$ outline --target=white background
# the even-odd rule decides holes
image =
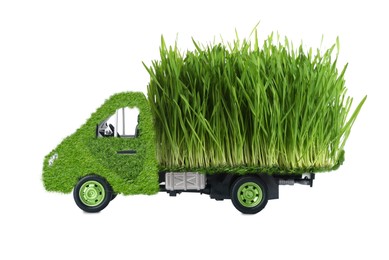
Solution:
[[[389,108],[388,63],[387,9],[382,1],[172,1],[168,0],[160,1],[15,1],[0,2],[0,106],[1,120],[0,137],[1,167],[0,202],[0,259],[187,259],[389,259],[388,246],[389,237],[388,210],[388,114]],[[252,216],[241,215],[229,201],[217,202],[204,195],[184,194],[173,199],[162,193],[154,196],[117,197],[101,214],[85,214],[75,205],[72,196],[45,192],[41,182],[42,158],[65,137],[74,132],[105,99],[117,92],[135,90],[146,91],[148,76],[141,62],[150,65],[152,59],[157,59],[161,33],[172,45],[178,33],[178,43],[181,50],[192,49],[191,36],[204,44],[222,35],[225,41],[233,39],[236,28],[242,38],[248,36],[258,21],[261,40],[273,30],[286,35],[297,45],[303,40],[305,47],[318,48],[323,34],[325,47],[329,47],[340,36],[340,65],[350,62],[346,77],[349,94],[358,101],[367,93],[368,99],[355,124],[346,148],[346,162],[338,171],[318,175],[313,188],[304,186],[280,187],[280,200],[270,201],[262,213]]]

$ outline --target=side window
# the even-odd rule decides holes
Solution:
[[[124,107],[126,108],[121,108],[117,110],[115,114],[110,117],[102,122],[97,126],[97,137],[110,137],[133,138],[139,135],[138,125],[139,111],[137,108],[132,108]]]

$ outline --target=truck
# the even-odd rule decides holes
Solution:
[[[161,45],[161,60],[146,68],[150,75],[147,95],[141,92],[125,92],[116,94],[107,99],[76,132],[66,138],[44,158],[42,180],[47,191],[73,193],[74,201],[80,209],[86,212],[100,212],[118,195],[154,194],[165,191],[171,196],[186,192],[195,192],[220,201],[229,199],[237,210],[245,214],[255,214],[261,211],[271,199],[279,199],[279,186],[298,184],[312,186],[317,172],[336,170],[343,162],[345,141],[366,97],[358,105],[351,117],[347,117],[352,99],[345,96],[344,70],[340,74],[329,58],[333,48],[315,58],[300,50],[292,51],[286,46],[272,44],[273,39],[269,37],[260,50],[256,39],[253,49],[250,42],[237,42],[230,47],[223,44],[201,47],[195,43],[195,51],[183,54],[176,48],[167,47],[162,38]]]

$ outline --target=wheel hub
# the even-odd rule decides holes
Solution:
[[[261,187],[256,183],[252,182],[248,182],[243,184],[239,187],[237,196],[239,201],[243,206],[248,207],[254,207],[260,204],[261,200],[262,202],[263,195]]]
[[[105,192],[104,188],[101,183],[100,183],[96,181],[86,181],[81,187],[79,193],[80,200],[86,205],[92,207],[97,206],[102,203],[105,197]]]
[[[253,199],[255,195],[253,191],[251,190],[247,190],[244,195],[247,199]]]
[[[90,200],[96,199],[98,193],[97,192],[95,188],[93,187],[88,187],[85,192],[84,194],[87,199]]]

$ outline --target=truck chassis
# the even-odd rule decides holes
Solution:
[[[210,195],[210,198],[217,200],[231,199],[236,208],[243,213],[248,214],[253,214],[257,213],[265,207],[268,200],[277,199],[279,198],[279,185],[292,185],[297,184],[313,186],[313,181],[316,175],[312,173],[296,175],[279,175],[257,174],[246,175],[228,174],[202,174],[194,172],[160,172],[159,174],[160,192],[166,192],[171,196],[175,196],[183,192],[193,192]],[[258,182],[265,194],[262,194],[261,202],[255,206],[242,207],[241,202],[234,192],[234,188],[238,182],[249,183]]]

